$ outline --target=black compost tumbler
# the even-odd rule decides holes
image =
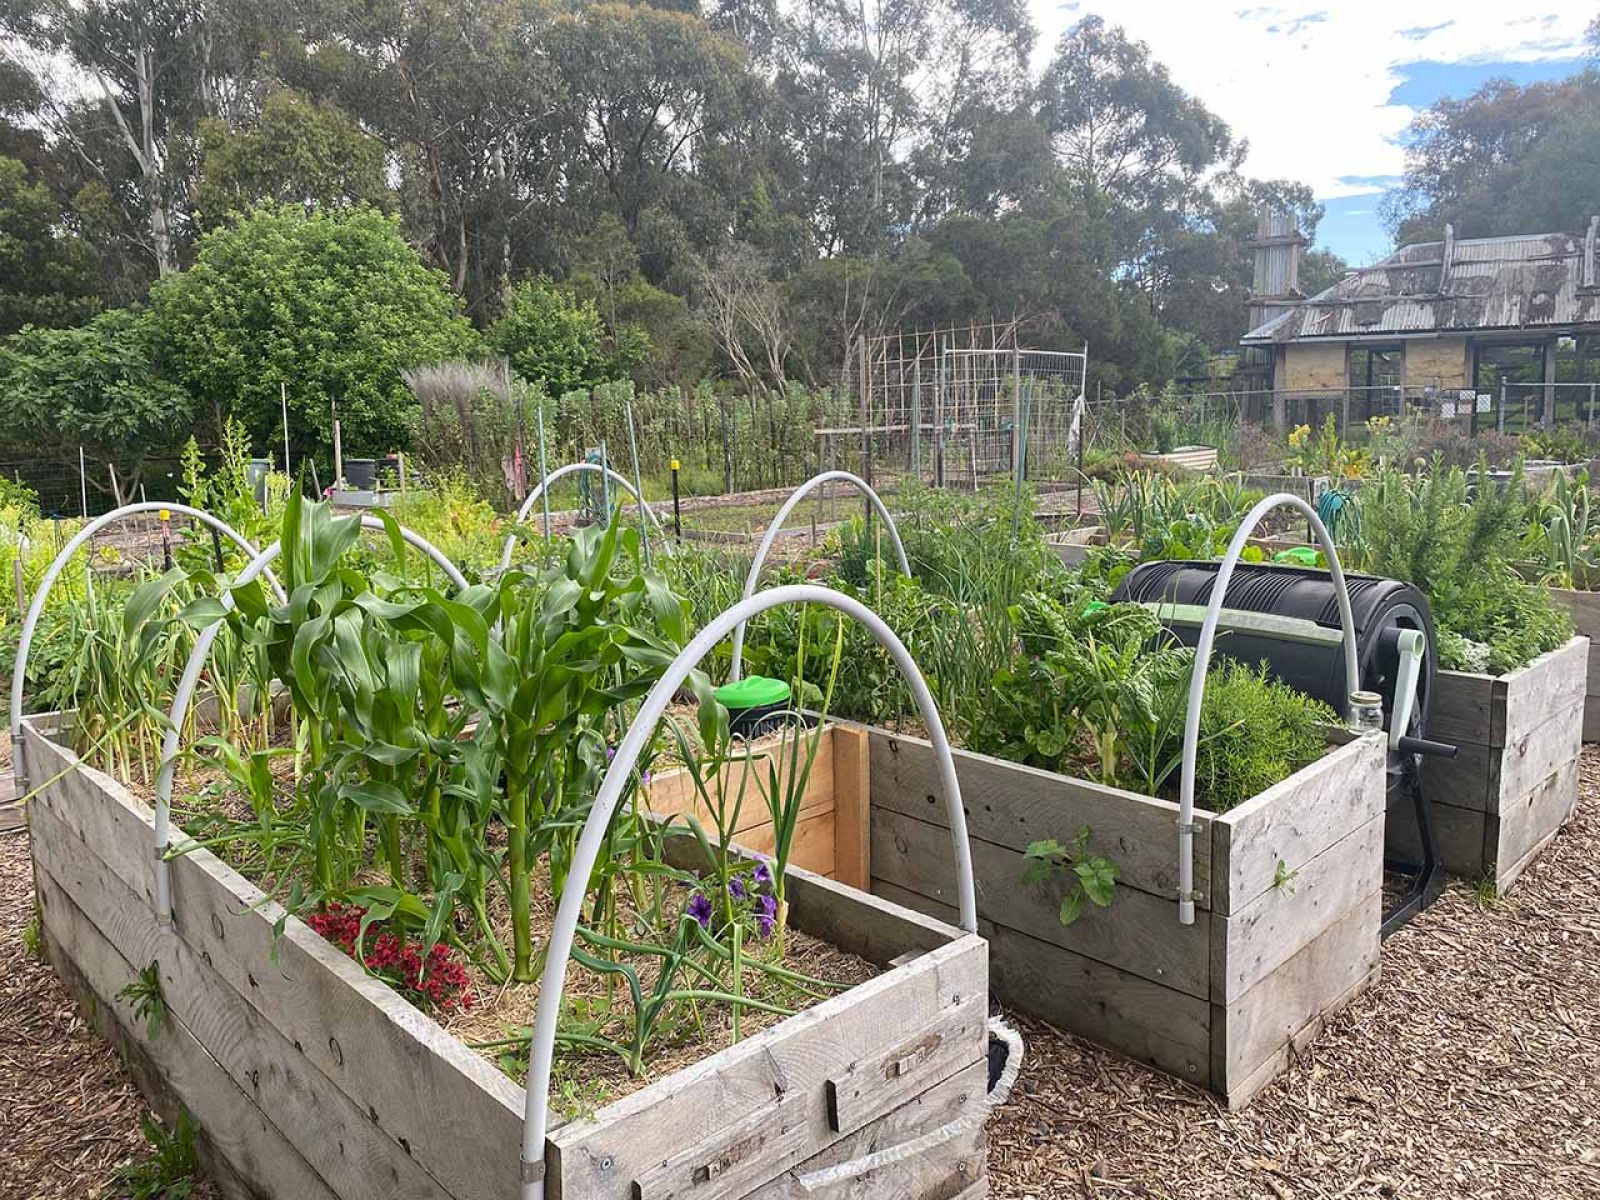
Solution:
[[[1304,694],[1327,703],[1344,716],[1352,691],[1376,692],[1382,699],[1385,729],[1390,728],[1400,673],[1401,637],[1407,630],[1421,634],[1425,651],[1407,730],[1391,747],[1389,784],[1390,808],[1408,801],[1415,809],[1424,861],[1390,866],[1414,876],[1414,886],[1405,899],[1384,915],[1384,933],[1397,928],[1434,898],[1443,885],[1430,820],[1421,795],[1418,754],[1454,755],[1456,749],[1426,739],[1426,720],[1437,669],[1435,629],[1426,597],[1414,586],[1397,580],[1345,573],[1355,632],[1359,681],[1347,681],[1337,593],[1330,572],[1323,568],[1237,563],[1221,608],[1213,652],[1250,665],[1264,664],[1270,675]],[[1159,561],[1141,565],[1124,577],[1112,600],[1150,605],[1173,635],[1188,646],[1196,645],[1221,565],[1219,561]]]

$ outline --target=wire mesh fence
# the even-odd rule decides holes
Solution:
[[[888,474],[935,484],[976,487],[997,478],[1063,479],[1075,461],[1075,435],[1087,378],[1087,352],[1041,350],[1023,346],[1021,327],[1016,321],[875,335],[859,340],[843,385],[857,401],[854,423],[817,429],[820,463],[835,466],[851,465],[868,474]]]

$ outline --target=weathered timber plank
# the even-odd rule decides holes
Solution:
[[[1507,742],[1501,753],[1497,776],[1493,778],[1488,813],[1497,814],[1503,805],[1516,802],[1565,764],[1576,761],[1582,750],[1582,697],[1577,697],[1564,709],[1549,716],[1544,722]]]
[[[547,1161],[556,1200],[622,1200],[632,1194],[632,1183],[672,1160],[682,1150],[686,1129],[710,1136],[785,1093],[794,1095],[798,1106],[795,1120],[805,1123],[803,1146],[763,1160],[773,1178],[835,1142],[840,1135],[829,1129],[823,1082],[845,1064],[900,1042],[932,1024],[950,1008],[987,1002],[986,946],[980,938],[970,935],[932,951],[724,1050],[602,1109],[591,1119],[572,1122],[550,1135]],[[986,1054],[985,1040],[973,1038],[969,1061],[976,1062]]]
[[[771,1178],[772,1163],[790,1163],[807,1151],[811,1131],[805,1119],[806,1098],[781,1089],[771,1101],[673,1155],[665,1162],[641,1174],[632,1183],[630,1200],[680,1200],[691,1195],[697,1200],[738,1200],[756,1186]]]
[[[1253,1076],[1261,1064],[1285,1049],[1300,1031],[1327,1011],[1332,999],[1346,996],[1377,968],[1379,953],[1377,931],[1381,918],[1382,890],[1374,890],[1337,922],[1240,997],[1225,1005],[1212,1006],[1212,1072],[1214,1089],[1228,1097]]]
[[[1284,1045],[1270,1054],[1253,1070],[1239,1081],[1230,1081],[1224,1101],[1231,1110],[1243,1108],[1289,1068],[1291,1053],[1302,1054],[1321,1033],[1329,1020],[1379,979],[1381,972],[1381,963],[1345,993],[1331,1001]]]
[[[500,1197],[516,1185],[524,1091],[297,919],[287,920],[282,938],[275,937],[273,925],[284,913],[278,904],[208,851],[195,851],[172,861],[175,923],[188,944],[289,1040],[299,1043],[306,1058],[433,1174],[456,1181],[462,1196]],[[148,910],[154,905],[150,881],[152,834],[150,813],[137,798],[99,772],[85,767],[58,780],[34,802],[98,854]],[[466,1140],[428,1114],[449,1111],[462,1125],[482,1131],[482,1146]],[[30,762],[40,764],[46,754],[72,756],[27,729]]]
[[[1586,701],[1583,713],[1582,738],[1585,743],[1600,742],[1600,694],[1591,694]],[[1592,678],[1600,679],[1600,675]]]
[[[979,932],[989,941],[991,995],[1009,1006],[1201,1087],[1209,1086],[1210,1006],[1206,1002],[1028,935],[981,920]],[[953,914],[953,908],[908,891],[884,879],[873,879],[875,893],[942,918]]]
[[[1496,677],[1485,674],[1439,670],[1436,675],[1427,718],[1427,731],[1430,738],[1450,743],[1473,742],[1483,745],[1492,744],[1491,714]]]
[[[1208,965],[1211,913],[1201,911],[1193,925],[1183,926],[1176,920],[1177,902],[1118,885],[1110,908],[1087,907],[1076,923],[1063,927],[1059,917],[1063,880],[1027,886],[1020,881],[1030,862],[1018,851],[974,837],[970,840],[979,915],[1000,924],[1201,999],[1209,997]],[[957,894],[946,829],[888,810],[881,810],[874,816],[872,850],[875,876],[930,899],[952,904]]]
[[[834,875],[842,882],[864,891],[870,887],[870,746],[865,730],[835,726],[832,730],[834,797]]]
[[[1579,762],[1574,758],[1564,763],[1517,801],[1504,806],[1499,814],[1490,817],[1485,829],[1486,853],[1493,853],[1497,889],[1503,892],[1511,887],[1537,854],[1544,848],[1571,816],[1577,799],[1579,779]]]
[[[154,916],[86,846],[75,842],[50,813],[41,811],[35,818],[34,862],[41,869],[40,888],[59,887],[99,934],[133,964],[159,963],[164,995],[172,1011],[222,1069],[343,1200],[431,1200],[454,1193],[432,1176],[312,1065],[291,1041],[276,1030],[185,943],[174,928],[161,929]]]
[[[151,1099],[165,1092],[196,1117],[203,1131],[202,1146],[212,1150],[211,1176],[233,1200],[339,1200],[326,1184],[209,1055],[181,1020],[169,1019],[153,1040],[146,1036],[146,1025],[132,1014],[132,1002],[116,996],[138,973],[50,881],[39,893],[41,919],[54,969],[77,997],[101,1035],[131,1053],[127,1057],[141,1090]]]
[[[1480,743],[1459,741],[1455,758],[1431,756],[1424,759],[1421,765],[1421,776],[1424,794],[1431,803],[1481,811],[1488,809],[1494,779],[1503,750]]]
[[[1463,808],[1454,805],[1430,802],[1430,815],[1441,865],[1449,873],[1471,879],[1480,878],[1484,872],[1483,846],[1488,815],[1480,810]],[[1407,801],[1392,806],[1388,811],[1386,822],[1385,848],[1387,857],[1414,863],[1420,860],[1421,850],[1413,804]]]
[[[985,1139],[981,1117],[952,1140],[850,1180],[840,1181],[819,1190],[808,1190],[799,1183],[802,1175],[901,1144],[970,1114],[978,1114],[987,1083],[987,1063],[979,1062],[970,1065],[866,1127],[833,1143],[828,1149],[748,1194],[743,1200],[816,1200],[821,1195],[833,1200],[880,1200],[884,1197],[909,1200],[979,1200],[984,1194]]]
[[[1533,734],[1558,715],[1581,703],[1587,692],[1588,641],[1582,637],[1574,637],[1563,646],[1538,657],[1525,667],[1501,678],[1494,699],[1490,745],[1512,745]]]
[[[1271,889],[1234,914],[1213,916],[1211,1000],[1226,1004],[1263,982],[1271,985],[1279,967],[1382,887],[1383,871],[1384,814],[1380,812],[1302,867],[1280,887]],[[1379,940],[1378,920],[1370,928],[1371,953],[1376,953]]]
[[[973,1043],[983,1037],[988,1014],[986,999],[975,998],[971,1003],[950,1008],[933,1022],[904,1041],[850,1063],[824,1081],[830,1127],[837,1133],[850,1133],[872,1122],[968,1064]]]
[[[921,953],[947,944],[962,936],[958,928],[802,868],[791,866],[786,875],[786,898],[790,906],[789,924],[883,968],[908,952]],[[667,862],[680,869],[700,873],[709,869],[697,839],[678,837],[666,840],[663,850]],[[747,848],[734,845],[733,850],[746,853]]]
[[[1281,862],[1287,871],[1301,870],[1335,844],[1383,813],[1386,794],[1386,746],[1380,734],[1350,741],[1212,822],[1213,910],[1220,913],[1238,912],[1275,890]]]
[[[1053,837],[1065,841],[1087,824],[1098,850],[1119,862],[1120,886],[1167,898],[1175,897],[1177,878],[1176,804],[957,749],[954,756],[970,836],[1021,851],[1034,841]],[[873,809],[894,812],[940,826],[947,825],[934,755],[928,742],[871,728],[871,784]],[[1199,908],[1211,905],[1211,838],[1205,827],[1214,819],[1208,813],[1195,813],[1202,828],[1195,840],[1195,888],[1200,893]]]

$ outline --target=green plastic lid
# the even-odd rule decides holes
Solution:
[[[1318,565],[1319,551],[1311,546],[1297,546],[1277,552],[1272,558],[1275,563],[1308,567],[1314,567]]]
[[[784,704],[790,699],[791,691],[789,685],[778,679],[756,675],[752,675],[735,682],[723,685],[715,689],[714,696],[719,703],[731,711]]]
[[[1083,618],[1102,611],[1108,610],[1110,606],[1105,601],[1093,600],[1087,603],[1080,614]]]

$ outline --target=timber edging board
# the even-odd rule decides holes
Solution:
[[[1196,921],[1185,927],[1176,919],[1176,804],[963,751],[955,753],[974,861],[980,930],[990,941],[991,988],[1006,1003],[1241,1104],[1286,1067],[1289,1046],[1297,1046],[1376,975],[1378,959],[1387,752],[1381,736],[1348,739],[1293,776],[1220,816],[1196,810]],[[871,859],[874,893],[947,919],[955,902],[948,836],[931,748],[922,740],[871,728]],[[1110,907],[1088,907],[1070,927],[1059,924],[1060,884],[1023,885],[1027,844],[1044,838],[1071,839],[1082,825],[1090,827],[1090,851],[1114,859],[1122,872]]]
[[[1600,742],[1600,662],[1596,661],[1600,653],[1600,592],[1555,588],[1550,588],[1551,596],[1570,613],[1575,634],[1590,639],[1583,716],[1583,742]]]
[[[42,734],[43,720],[24,725],[30,764],[47,783],[29,807],[41,920],[54,963],[106,1035],[131,1051],[137,1080],[163,1112],[180,1103],[196,1118],[211,1171],[226,1195],[268,1200],[515,1200],[524,1090],[281,908],[215,856],[201,849],[172,860],[174,923],[163,927],[151,906],[152,815],[140,799]],[[546,1164],[550,1200],[614,1200],[680,1195],[684,1179],[712,1175],[716,1186],[695,1186],[695,1200],[799,1200],[801,1173],[920,1135],[978,1108],[986,1084],[987,948],[982,939],[797,869],[790,877],[792,923],[877,960],[884,973],[548,1134]],[[926,1153],[858,1181],[851,1196],[937,1200],[985,1186],[982,1122]],[[154,961],[169,1014],[154,1038],[117,993]],[[745,1129],[757,1112],[774,1119]]]
[[[1438,671],[1427,723],[1428,737],[1458,746],[1456,759],[1425,758],[1422,778],[1444,869],[1462,877],[1491,880],[1499,891],[1507,890],[1571,815],[1577,799],[1578,771],[1588,699],[1590,639],[1577,636],[1518,670],[1501,676],[1451,671]],[[1415,819],[1407,806],[1396,803],[1387,836],[1391,852],[1409,859],[1416,851]]]

